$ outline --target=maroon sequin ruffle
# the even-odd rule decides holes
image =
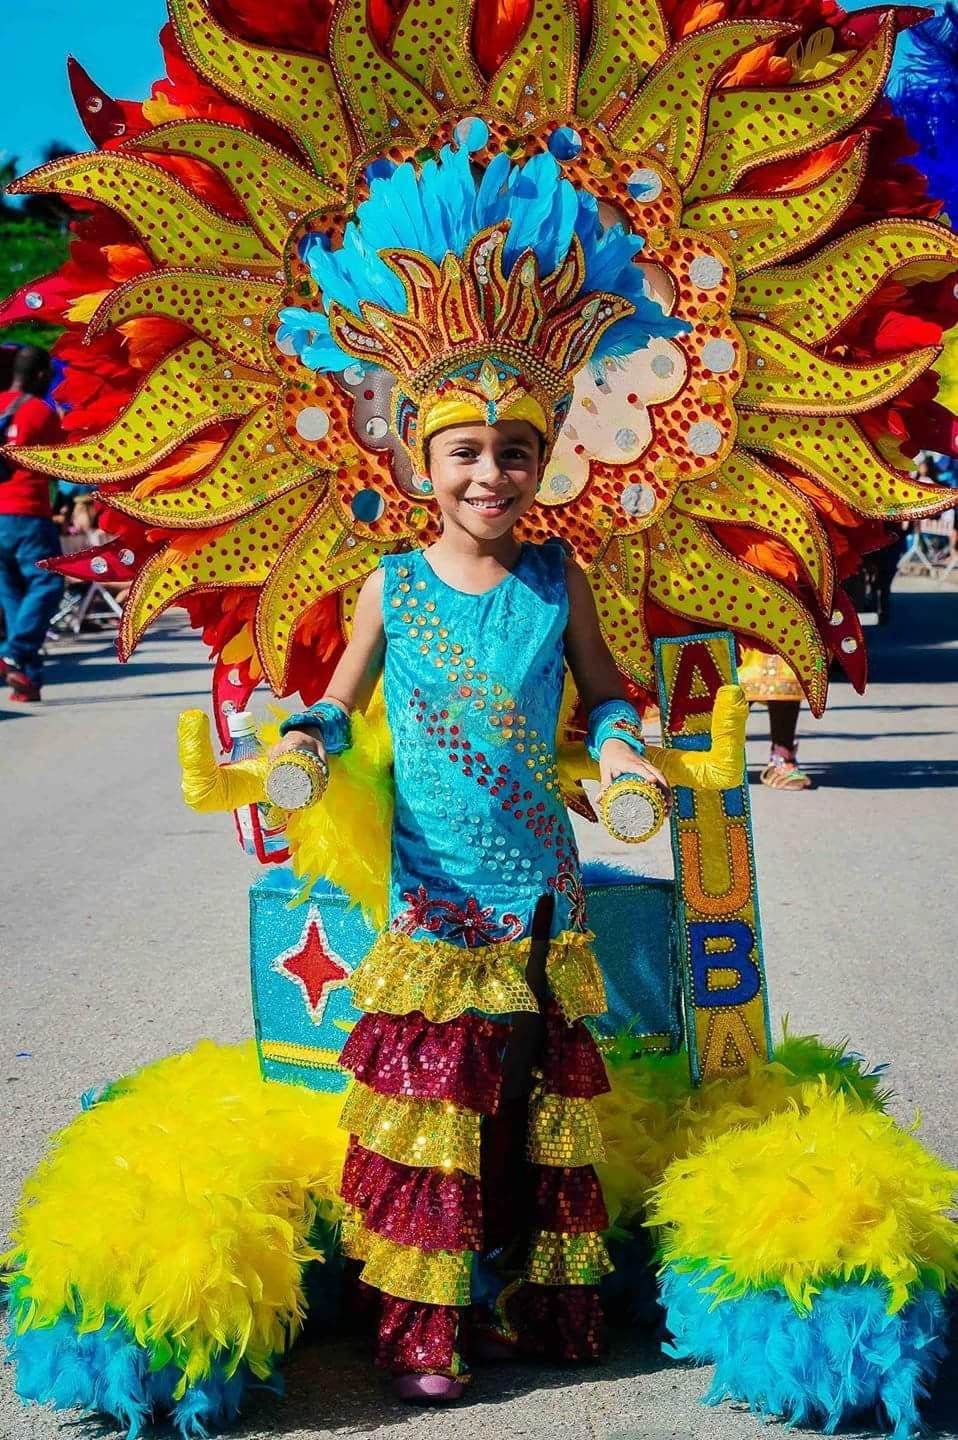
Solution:
[[[577,1285],[552,1286],[523,1282],[505,1300],[504,1308],[507,1320],[517,1333],[519,1350],[526,1355],[561,1362],[592,1361],[600,1358],[606,1347],[605,1322],[598,1287]]]
[[[538,1229],[569,1234],[603,1231],[609,1226],[609,1219],[598,1177],[592,1165],[576,1167],[553,1167],[537,1165],[532,1167],[535,1173],[533,1193],[533,1227]]]
[[[580,1019],[568,1025],[554,1000],[549,1002],[545,1019],[546,1030],[543,1063],[544,1082],[547,1091],[568,1098],[590,1099],[599,1094],[608,1092],[611,1088],[603,1060],[593,1037],[585,1023]]]
[[[463,1310],[457,1307],[435,1305],[398,1298],[383,1293],[381,1307],[376,1356],[376,1364],[397,1373],[410,1372],[457,1375],[462,1367],[456,1363],[456,1346]]]
[[[339,1188],[343,1198],[363,1211],[365,1228],[393,1242],[426,1250],[464,1250],[481,1248],[483,1227],[480,1183],[476,1178],[461,1171],[448,1172],[432,1168],[407,1166],[367,1150],[351,1137]]]
[[[469,1012],[445,1022],[430,1022],[419,1011],[400,1016],[377,1012],[363,1014],[350,1034],[340,1056],[340,1063],[363,1083],[380,1094],[421,1099],[447,1099],[463,1107],[483,1113],[493,1113],[497,1107],[501,1082],[501,1059],[510,1028]]]

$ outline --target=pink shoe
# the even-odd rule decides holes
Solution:
[[[440,1374],[410,1372],[393,1377],[392,1387],[396,1397],[405,1401],[424,1404],[435,1403],[440,1404],[454,1402],[462,1397],[466,1385],[452,1377]]]

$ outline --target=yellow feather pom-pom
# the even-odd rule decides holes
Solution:
[[[16,1281],[18,1328],[53,1323],[64,1310],[74,1316],[81,1330],[95,1330],[119,1314],[154,1356],[173,1357],[182,1370],[181,1388],[209,1374],[214,1360],[233,1367],[244,1359],[254,1374],[265,1377],[298,1330],[305,1310],[301,1279],[303,1261],[317,1257],[308,1240],[318,1212],[332,1220],[341,1208],[336,1196],[347,1136],[336,1127],[342,1096],[262,1082],[254,1044],[220,1046],[204,1040],[190,1053],[158,1061],[111,1089],[110,1098],[78,1116],[56,1137],[52,1149],[23,1187],[10,1252],[2,1258],[8,1279]]]
[[[696,1151],[708,1140],[736,1128],[753,1127],[790,1105],[810,1078],[823,1077],[829,1089],[854,1095],[861,1104],[881,1109],[887,1097],[876,1076],[863,1073],[860,1061],[845,1054],[843,1045],[828,1046],[814,1037],[792,1037],[786,1031],[769,1062],[754,1060],[745,1075],[691,1087],[686,1054],[631,1056],[625,1035],[605,1055],[612,1090],[594,1100],[606,1146],[607,1160],[598,1167],[611,1219],[624,1226],[643,1214],[651,1189],[660,1182],[669,1164]]]
[[[666,1227],[662,1260],[680,1270],[708,1268],[714,1277],[706,1290],[720,1301],[779,1284],[803,1314],[827,1281],[883,1281],[887,1287],[889,1312],[895,1313],[922,1287],[939,1289],[958,1280],[958,1229],[947,1213],[954,1200],[958,1172],[949,1170],[888,1115],[861,1106],[853,1097],[830,1092],[825,1081],[803,1086],[785,1110],[755,1127],[712,1138],[694,1155],[672,1164],[653,1196],[648,1224]]]

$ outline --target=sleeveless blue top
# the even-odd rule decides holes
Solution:
[[[525,542],[514,569],[491,590],[477,595],[459,591],[438,577],[421,551],[384,556],[385,702],[394,751],[395,798],[389,928],[420,938],[474,946],[527,936],[538,897],[551,893],[556,898],[551,933],[585,929],[584,897],[574,833],[559,788],[554,748],[564,677],[564,635],[568,614],[564,548],[556,539],[540,545]]]

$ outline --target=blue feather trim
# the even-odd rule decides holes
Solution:
[[[109,1415],[127,1427],[128,1440],[135,1440],[152,1420],[168,1417],[184,1440],[205,1440],[211,1430],[223,1429],[235,1421],[248,1389],[253,1385],[282,1393],[282,1379],[277,1373],[264,1381],[254,1380],[245,1365],[228,1377],[220,1366],[208,1377],[188,1387],[183,1398],[174,1401],[173,1394],[182,1374],[173,1363],[151,1370],[151,1356],[120,1322],[81,1334],[70,1317],[62,1316],[53,1326],[17,1331],[11,1319],[6,1336],[7,1358],[15,1367],[17,1394],[22,1400],[51,1405],[56,1409],[75,1409]]]
[[[663,1348],[675,1358],[716,1365],[715,1376],[704,1401],[712,1406],[725,1400],[744,1401],[758,1414],[783,1416],[789,1424],[817,1424],[828,1434],[855,1415],[870,1411],[886,1423],[895,1440],[905,1440],[920,1430],[918,1409],[945,1351],[946,1311],[941,1294],[926,1289],[896,1314],[888,1314],[886,1290],[878,1283],[841,1283],[820,1292],[807,1316],[800,1315],[782,1290],[757,1291],[717,1304],[705,1290],[710,1278],[706,1268],[689,1275],[666,1267],[660,1279],[661,1297],[673,1343]]]

